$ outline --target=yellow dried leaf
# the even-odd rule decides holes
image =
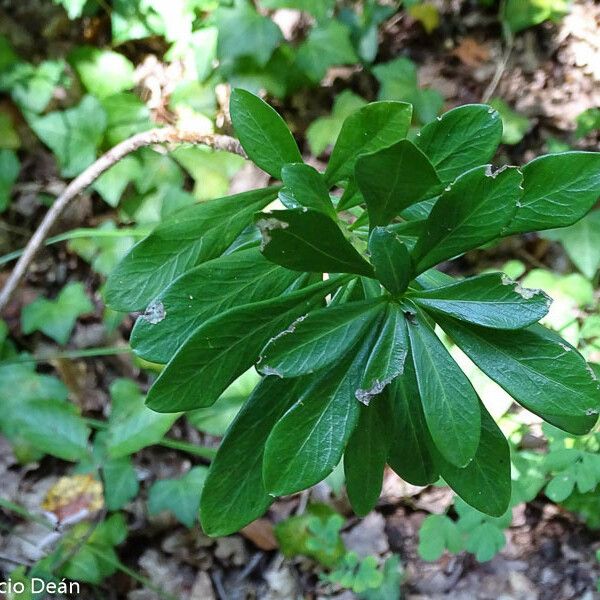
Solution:
[[[85,516],[92,514],[101,509],[104,505],[102,484],[90,474],[61,477],[48,491],[41,505],[42,509],[55,514],[59,522],[63,522],[80,515]]]
[[[408,8],[409,15],[415,20],[420,22],[427,33],[429,34],[439,27],[440,21],[440,17],[439,12],[436,6],[430,3],[420,3],[412,6]]]

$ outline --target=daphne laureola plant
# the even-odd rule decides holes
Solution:
[[[542,291],[525,289],[498,272],[458,280],[435,269],[436,265],[505,236],[571,225],[587,213],[600,195],[600,153],[572,152],[542,156],[521,167],[494,168],[488,164],[500,142],[503,128],[498,113],[485,105],[465,105],[447,112],[408,140],[413,107],[403,102],[373,102],[346,118],[324,173],[304,163],[292,135],[279,115],[259,98],[243,90],[232,91],[230,110],[235,132],[250,159],[280,184],[195,205],[175,213],[132,249],[110,277],[106,289],[107,305],[121,311],[143,311],[132,332],[131,347],[143,359],[166,365],[148,393],[147,405],[155,411],[173,413],[211,406],[235,379],[255,365],[263,377],[229,428],[211,466],[201,498],[200,519],[210,535],[231,534],[265,512],[276,496],[298,492],[324,479],[343,458],[349,499],[358,515],[368,513],[379,497],[385,464],[411,484],[426,485],[442,478],[469,504],[490,516],[503,514],[512,494],[508,443],[440,337],[440,331],[525,408],[565,431],[582,435],[594,426],[600,406],[600,387],[593,371],[574,347],[537,322],[549,311],[550,300]]]

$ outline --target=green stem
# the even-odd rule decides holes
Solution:
[[[170,438],[164,438],[157,443],[157,445],[181,451],[193,455],[212,460],[216,456],[217,450],[215,449],[204,446],[200,446],[187,442]],[[95,429],[102,430],[108,429],[108,424],[102,420],[91,418],[84,418],[85,422],[91,427]]]
[[[130,346],[115,346],[113,347],[89,348],[81,350],[70,350],[50,354],[43,356],[40,355],[36,356],[28,355],[11,358],[1,361],[2,365],[27,363],[48,362],[61,359],[72,359],[122,354],[131,352]]]
[[[40,524],[50,530],[55,531],[55,526],[43,517],[32,513],[20,505],[1,497],[0,498],[0,507],[4,508],[18,515],[27,520]]]

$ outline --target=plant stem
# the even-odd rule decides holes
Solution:
[[[39,524],[54,532],[56,529],[52,523],[43,517],[32,513],[20,505],[1,497],[0,498],[0,507],[15,513],[23,518]]]
[[[28,355],[11,358],[1,361],[2,365],[27,363],[50,362],[61,359],[73,359],[115,355],[119,354],[130,353],[131,349],[127,346],[114,346],[112,347],[89,348],[80,350],[69,350],[46,355],[44,356],[40,355],[36,356]]]

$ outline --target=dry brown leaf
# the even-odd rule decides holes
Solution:
[[[61,477],[48,491],[41,505],[42,509],[54,514],[59,522],[69,522],[80,516],[84,518],[100,510],[103,506],[103,485],[89,474]]]
[[[273,531],[273,524],[267,519],[261,518],[254,521],[242,529],[240,533],[247,539],[260,549],[264,551],[270,551],[277,548],[278,544]]]
[[[478,42],[473,37],[465,37],[460,42],[458,46],[453,50],[452,54],[458,58],[464,65],[471,67],[477,67],[488,60],[490,55],[489,48],[485,45]]]

